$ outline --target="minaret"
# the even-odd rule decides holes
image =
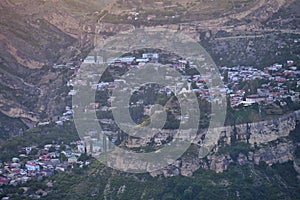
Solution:
[[[187,86],[188,84],[188,92],[191,92],[192,91],[191,86],[191,82],[188,82]]]

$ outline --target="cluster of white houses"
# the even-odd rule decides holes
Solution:
[[[159,53],[151,52],[146,52],[148,53],[143,53],[141,58],[137,58],[134,56],[121,56],[117,58],[108,58],[105,62],[102,56],[96,55],[90,55],[85,58],[83,62],[85,64],[99,64],[106,63],[110,64],[121,63],[125,63],[130,64],[134,62],[141,63],[146,63],[152,60],[158,60],[159,58]]]
[[[220,67],[220,71],[224,73],[226,70],[228,78],[227,84],[224,88],[220,88],[212,90],[207,88],[206,82],[211,80],[213,72],[202,75],[186,76],[185,78],[191,82],[195,83],[193,88],[189,87],[182,88],[182,84],[167,86],[164,91],[168,93],[173,92],[177,93],[190,92],[198,93],[200,98],[205,98],[210,102],[212,96],[226,93],[230,95],[230,103],[232,108],[242,104],[248,106],[259,102],[263,102],[267,104],[273,103],[289,97],[294,101],[299,101],[299,94],[300,93],[286,87],[285,82],[297,81],[299,87],[300,84],[300,71],[292,60],[288,60],[285,67],[281,64],[274,64],[261,70],[255,68],[250,66]],[[107,63],[111,64],[120,65],[125,63],[131,67],[142,66],[146,63],[151,62],[157,62],[160,55],[159,53],[147,52],[149,53],[143,53],[141,58],[137,58],[133,56],[125,56],[113,59]],[[269,82],[261,85],[257,90],[256,94],[247,95],[249,91],[242,90],[239,86],[241,82],[257,80],[255,79],[267,81]],[[194,67],[193,63],[186,60],[182,60],[178,59],[171,67],[183,72],[188,63],[190,67]],[[102,89],[107,88],[114,89],[119,83],[115,82],[109,83],[90,83],[94,89]],[[98,56],[88,56],[84,61],[84,63],[89,64],[103,62],[102,57]],[[71,96],[77,92],[75,91],[71,91]]]
[[[66,171],[68,167],[77,164],[81,167],[90,163],[88,162],[82,162],[77,160],[83,152],[85,151],[81,149],[81,144],[83,144],[83,141],[78,141],[66,146],[65,150],[61,150],[61,145],[55,144],[46,144],[43,148],[39,148],[35,146],[25,147],[19,149],[20,154],[9,161],[1,162],[0,160],[0,186],[5,185],[13,185],[15,186],[19,184],[24,183],[32,179],[40,177],[48,177],[53,175],[57,171]],[[63,160],[60,155],[63,154],[65,158]],[[72,144],[73,148],[70,148]]]
[[[289,88],[286,84],[295,82],[297,83],[296,88],[300,86],[300,71],[297,66],[294,65],[294,61],[287,61],[287,67],[280,64],[275,64],[262,70],[257,69],[253,67],[249,67],[239,66],[231,68],[223,67],[220,70],[227,73],[228,81],[227,79],[228,85],[231,85],[230,96],[230,101],[232,108],[241,105],[248,106],[253,104],[262,102],[266,104],[270,104],[278,101],[284,104],[282,100],[290,97],[292,101],[297,102],[299,101],[299,92],[295,91],[295,88]],[[245,91],[239,87],[242,82],[250,82],[256,80],[262,80],[263,84],[259,85],[257,89],[257,93],[249,95],[245,95],[250,91]]]
[[[290,97],[293,102],[299,101],[299,92],[287,87],[286,83],[296,81],[299,88],[300,86],[300,72],[293,61],[288,61],[286,66],[275,64],[262,70],[257,69],[253,67],[238,66],[234,67],[220,67],[221,77],[225,79],[225,71],[227,74],[227,79],[223,87],[207,88],[207,82],[212,82],[212,77],[218,73],[208,69],[206,74],[198,75],[183,75],[180,79],[176,80],[177,84],[163,87],[159,92],[169,94],[173,92],[177,95],[191,92],[198,93],[198,97],[210,101],[219,100],[211,97],[227,94],[230,98],[230,104],[233,108],[240,105],[248,106],[257,103],[263,102],[267,104],[273,103],[277,101],[284,103],[283,99]],[[96,134],[87,134],[83,139],[83,143],[78,146],[78,151],[93,154],[108,151],[112,149],[112,144],[104,134],[100,136]],[[127,68],[141,67],[150,62],[157,64],[161,54],[154,52],[142,53],[140,58],[133,56],[124,56],[112,59],[106,63],[122,67],[129,67]],[[76,81],[69,80],[68,86],[81,85],[89,86],[95,90],[113,90],[122,84],[127,82],[122,79],[117,79],[111,82],[97,82],[86,79],[78,79],[77,77]],[[179,71],[184,71],[187,65],[191,68],[195,67],[193,62],[181,59],[173,59],[173,64],[169,64],[171,70],[175,69]],[[256,80],[262,80],[263,84],[259,85],[256,93],[248,94],[249,91],[242,90],[240,86],[242,82],[250,82]],[[102,105],[98,102],[89,102],[85,107],[84,112],[88,113],[92,110],[97,109],[103,111],[107,111],[113,108]],[[85,64],[80,67],[85,67],[90,64],[104,63],[102,57],[97,56],[89,56],[82,62]],[[94,77],[96,74],[92,71],[87,71],[83,77]],[[68,108],[64,114],[66,118],[74,111]],[[114,123],[108,119],[101,119],[101,123],[106,123],[110,124]],[[70,96],[77,95],[77,91],[73,89],[69,93]],[[118,135],[109,134],[115,142]],[[183,84],[181,80],[188,80],[188,84]],[[113,101],[113,97],[108,99],[108,103]],[[132,92],[138,88],[130,88]],[[79,105],[73,105],[74,108]],[[170,77],[164,77],[167,79]]]

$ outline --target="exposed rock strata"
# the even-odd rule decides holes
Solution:
[[[219,173],[228,169],[230,163],[235,162],[241,165],[252,163],[257,165],[263,162],[269,165],[277,163],[284,163],[295,159],[294,154],[297,146],[288,137],[291,131],[295,129],[300,119],[300,111],[296,111],[292,113],[275,120],[266,121],[255,123],[238,125],[234,127],[230,126],[216,129],[219,131],[218,137],[215,142],[216,146],[213,150],[207,157],[203,158],[181,157],[176,163],[161,170],[149,173],[153,176],[161,175],[168,176],[177,175],[179,171],[182,176],[191,176],[193,172],[201,168],[213,170]],[[239,153],[237,158],[233,158],[229,153],[221,154],[217,151],[223,147],[232,145],[232,142],[241,142],[252,147],[247,154]],[[298,170],[300,168],[296,165],[295,165]],[[194,142],[198,144],[199,140]]]

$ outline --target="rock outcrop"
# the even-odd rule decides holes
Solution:
[[[178,175],[178,173],[184,176],[192,176],[193,173],[200,168],[213,170],[218,173],[222,172],[228,169],[229,165],[234,162],[236,162],[241,165],[251,163],[258,165],[262,162],[271,165],[277,163],[283,163],[294,160],[296,156],[294,156],[297,145],[288,137],[291,131],[295,130],[296,126],[299,122],[300,118],[300,111],[296,111],[287,115],[274,120],[260,122],[248,124],[244,124],[233,126],[229,126],[221,128],[217,128],[219,138],[216,138],[215,147],[209,155],[204,158],[199,157],[197,158],[189,156],[184,156],[175,163],[163,169],[150,173],[152,176],[163,175],[167,177]],[[230,152],[223,153],[219,151],[224,147],[230,148],[230,146],[238,142],[245,146],[249,145],[249,148],[247,152],[240,152],[236,150],[237,156],[233,157]],[[199,144],[199,141],[195,141],[195,144]],[[298,165],[295,165],[297,169],[299,169]]]
[[[215,155],[208,156],[208,160],[210,161],[210,169],[218,173],[223,172],[223,171],[228,169],[229,164],[233,162],[233,161],[230,156],[231,155],[224,154],[226,155],[217,155],[213,154]]]
[[[254,156],[249,160],[253,160],[254,164],[258,164],[257,165],[261,162],[265,162],[267,164],[282,163],[287,162],[291,160],[293,160],[294,157],[295,147],[291,140],[286,142],[281,142],[273,146],[269,146],[265,147],[259,149],[253,153],[251,151],[251,156]]]
[[[223,140],[224,143],[230,145],[232,141],[241,141],[252,145],[257,144],[263,144],[274,141],[280,138],[288,136],[290,132],[296,128],[296,125],[300,119],[300,111],[295,111],[295,112],[288,114],[277,119],[272,120],[253,123],[243,124],[238,125],[234,126],[228,126],[221,128],[217,128],[218,134],[215,136],[220,138],[215,141]],[[200,141],[196,141],[196,143]]]

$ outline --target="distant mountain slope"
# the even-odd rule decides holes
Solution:
[[[299,30],[300,26],[300,14],[299,10],[300,6],[300,1],[293,1],[292,3],[287,5],[283,7],[276,13],[270,18],[265,23],[267,27],[273,28],[277,28]]]
[[[58,76],[53,72],[49,71],[49,67],[56,63],[63,62],[64,58],[72,59],[77,53],[72,52],[71,47],[78,45],[78,38],[72,36],[46,20],[47,12],[47,6],[42,9],[38,9],[42,1],[22,1],[22,5],[18,5],[18,1],[1,1],[0,4],[1,13],[0,18],[0,76],[4,78],[0,78],[0,111],[12,117],[19,117],[27,119],[31,121],[38,121],[41,113],[46,112],[51,116],[58,114],[55,108],[51,107],[52,101],[56,94],[54,87],[60,87],[64,84],[60,81],[56,81],[52,83],[48,83],[51,77]],[[52,14],[61,12],[55,8],[48,10]],[[73,30],[78,30],[80,25],[76,25]],[[47,90],[54,90],[48,94]],[[46,87],[45,83],[49,84]]]

